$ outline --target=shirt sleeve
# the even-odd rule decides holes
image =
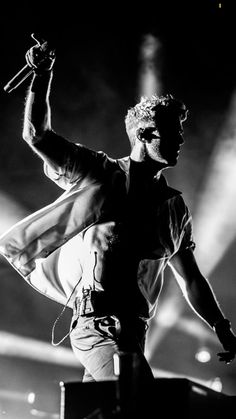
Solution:
[[[194,250],[196,246],[193,235],[193,225],[192,216],[189,209],[185,203],[184,204],[184,212],[182,222],[182,239],[181,244],[179,250],[190,249]]]
[[[35,147],[37,152],[43,158],[44,164],[44,173],[54,182],[60,187],[65,190],[69,189],[75,183],[82,183],[90,181],[98,175],[99,171],[102,167],[105,157],[105,153],[94,151],[78,143],[74,143],[67,140],[57,134],[53,131],[48,131],[43,138]]]

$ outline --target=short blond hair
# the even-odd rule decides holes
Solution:
[[[126,131],[131,143],[131,147],[134,144],[136,136],[136,130],[141,127],[146,127],[152,123],[154,119],[155,115],[164,112],[169,111],[173,114],[178,115],[182,122],[187,118],[187,109],[184,103],[176,99],[170,94],[163,96],[158,96],[155,94],[150,97],[142,96],[139,103],[138,103],[133,107],[128,110],[125,120]]]

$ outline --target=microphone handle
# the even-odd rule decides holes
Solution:
[[[8,93],[9,93],[16,88],[27,78],[33,73],[33,69],[27,64],[5,85],[3,89]]]

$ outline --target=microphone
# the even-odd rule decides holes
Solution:
[[[17,88],[21,83],[33,73],[33,69],[27,64],[2,88],[8,93]]]
[[[34,69],[27,64],[2,88],[8,93],[17,88],[21,83],[33,73]],[[36,42],[39,47],[40,45],[40,49],[44,51],[48,47],[48,43],[42,38],[37,34],[33,33],[32,32],[31,36]]]

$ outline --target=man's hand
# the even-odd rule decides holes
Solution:
[[[219,358],[219,361],[224,362],[227,364],[231,363],[234,359],[236,355],[236,337],[231,328],[231,327],[230,323],[228,319],[223,319],[219,321],[214,325],[214,330],[218,338],[226,352],[221,352],[217,354]]]
[[[40,74],[46,71],[50,71],[52,68],[54,64],[55,60],[55,50],[49,47],[48,42],[43,40],[37,40],[34,34],[30,36],[35,40],[36,40],[37,44],[30,48],[27,52],[25,56],[28,65],[33,69],[36,74]]]

